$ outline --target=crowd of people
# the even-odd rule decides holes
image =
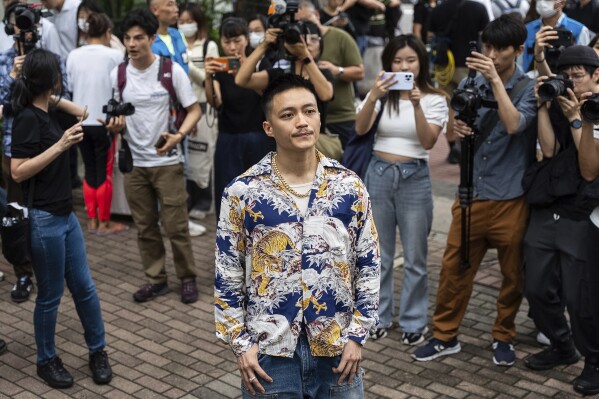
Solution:
[[[530,316],[547,346],[524,360],[531,370],[544,370],[585,359],[585,367],[572,386],[583,394],[599,393],[599,269],[596,243],[599,238],[599,104],[599,57],[594,34],[599,26],[599,3],[589,0],[569,4],[566,0],[420,0],[415,6],[413,34],[398,34],[399,2],[394,0],[300,1],[298,9],[273,15],[226,16],[220,21],[217,41],[209,37],[210,27],[198,3],[177,4],[176,0],[149,0],[147,7],[129,11],[119,25],[122,41],[114,34],[112,21],[93,0],[42,0],[53,15],[23,25],[23,16],[40,12],[38,7],[15,0],[6,2],[0,64],[0,103],[3,107],[2,142],[2,175],[7,201],[29,205],[32,262],[13,265],[17,282],[11,292],[13,302],[27,301],[36,282],[37,292],[34,320],[38,375],[53,388],[68,388],[74,381],[56,352],[54,338],[59,306],[66,280],[83,327],[93,379],[97,384],[110,383],[112,373],[105,346],[101,305],[90,273],[81,226],[73,213],[72,189],[78,185],[77,149],[84,163],[83,193],[89,233],[101,235],[121,234],[130,227],[110,220],[113,191],[124,190],[135,228],[146,283],[132,294],[134,302],[146,302],[170,292],[163,235],[170,241],[181,301],[187,305],[199,300],[191,238],[207,231],[198,221],[214,210],[217,218],[215,281],[216,336],[230,345],[238,360],[244,398],[260,393],[320,397],[326,392],[346,398],[362,398],[361,346],[368,340],[385,339],[397,316],[402,344],[417,347],[411,357],[420,362],[460,353],[459,328],[467,308],[477,270],[488,248],[496,248],[502,277],[490,356],[495,365],[509,367],[515,363],[516,315],[525,296],[530,306]],[[428,238],[432,225],[433,203],[428,154],[440,137],[450,144],[449,163],[460,163],[463,177],[455,200],[435,303],[429,342]],[[403,277],[397,313],[393,280],[397,228],[403,249]],[[343,154],[362,142],[367,167],[359,171]],[[368,68],[380,69],[365,96],[355,90]],[[380,61],[368,57],[367,48],[382,46]],[[123,173],[123,187],[113,187],[114,173]],[[398,78],[411,84],[397,89]]]

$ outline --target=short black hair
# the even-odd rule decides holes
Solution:
[[[223,20],[219,29],[221,38],[227,38],[227,39],[239,36],[244,36],[248,37],[248,23],[244,19],[236,17],[228,17]]]
[[[272,105],[274,97],[278,94],[292,89],[301,88],[305,89],[312,93],[316,99],[318,98],[313,84],[308,80],[296,74],[291,73],[289,74],[284,74],[270,82],[263,93],[261,101],[262,108],[267,120],[272,110]]]
[[[524,23],[513,16],[504,14],[489,23],[482,32],[482,43],[491,45],[498,49],[503,49],[511,46],[516,49],[523,45],[527,37],[527,31]]]
[[[121,24],[121,32],[124,34],[129,30],[134,27],[138,26],[150,37],[156,34],[159,26],[159,23],[155,15],[150,12],[147,8],[139,8],[130,11],[124,18]]]

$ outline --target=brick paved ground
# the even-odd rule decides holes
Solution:
[[[18,305],[9,300],[9,292],[15,280],[10,267],[0,257],[0,270],[6,272],[6,280],[0,283],[0,336],[8,342],[9,351],[0,357],[0,398],[97,398],[234,398],[240,396],[240,379],[231,351],[217,341],[214,334],[212,301],[214,222],[210,218],[206,224],[209,231],[204,237],[193,238],[193,249],[199,272],[200,301],[192,305],[184,305],[179,300],[179,283],[173,275],[173,265],[169,254],[167,267],[173,292],[147,304],[133,303],[131,294],[143,281],[134,228],[121,236],[102,238],[86,233],[89,261],[102,303],[109,353],[115,376],[110,386],[97,386],[91,381],[82,331],[68,292],[61,303],[57,333],[57,347],[66,367],[75,375],[75,387],[62,391],[49,389],[36,375],[32,320],[33,300]],[[499,280],[497,267],[491,253],[481,268],[461,331],[462,353],[438,361],[422,363],[412,361],[409,355],[413,349],[399,344],[400,332],[393,328],[388,337],[378,342],[368,342],[363,352],[364,360],[366,398],[575,398],[570,382],[581,372],[582,363],[541,373],[528,372],[520,359],[537,350],[532,323],[526,318],[527,306],[523,305],[518,318],[519,334],[515,343],[518,360],[513,368],[499,368],[492,364],[490,330],[495,314],[495,299]],[[447,212],[446,206],[439,208],[438,203],[448,204],[453,186],[447,183],[457,181],[457,169],[442,162],[446,149],[434,153],[430,165],[438,164],[446,169],[435,171],[436,214]],[[430,236],[430,282],[432,303],[436,292],[446,229],[437,228]],[[76,206],[80,220],[84,222],[81,192],[76,191]],[[397,299],[401,285],[401,272],[395,276]]]

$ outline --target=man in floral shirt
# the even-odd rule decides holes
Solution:
[[[267,120],[263,126],[267,135],[274,138],[277,144],[277,152],[268,155],[253,167],[230,183],[223,195],[216,242],[215,313],[217,336],[230,345],[238,359],[244,397],[258,393],[278,394],[287,397],[320,397],[325,393],[331,397],[363,398],[361,350],[371,327],[377,323],[380,264],[377,233],[373,222],[369,197],[364,185],[355,174],[316,151],[315,147],[320,129],[320,120],[313,86],[301,77],[290,74],[273,81],[263,94],[263,104]]]

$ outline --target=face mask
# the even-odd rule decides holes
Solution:
[[[257,48],[259,44],[263,41],[264,41],[265,33],[261,32],[250,32],[249,35],[249,41],[250,47],[255,48]]]
[[[556,14],[559,11],[556,9],[554,9],[554,1],[552,0],[540,0],[536,2],[536,10],[538,14],[539,14],[541,18],[548,18]]]
[[[178,27],[180,32],[186,37],[192,37],[196,35],[197,31],[197,23],[191,23],[189,24],[180,24]]]
[[[86,19],[80,18],[78,20],[78,26],[81,31],[87,33],[89,29],[89,24]]]

